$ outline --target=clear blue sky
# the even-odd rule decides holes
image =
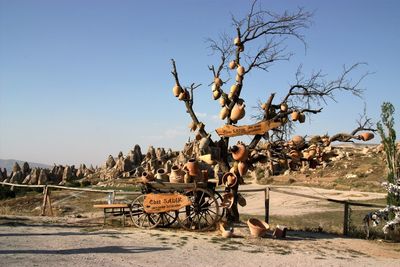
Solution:
[[[125,153],[137,143],[145,151],[150,144],[179,150],[190,135],[187,125],[191,122],[182,104],[171,93],[174,82],[171,72],[170,58],[176,59],[181,81],[185,86],[194,82],[204,84],[196,90],[195,109],[209,132],[223,124],[212,116],[219,114],[219,104],[211,100],[211,91],[208,85],[213,79],[207,65],[218,63],[218,57],[211,56],[204,39],[209,37],[215,38],[222,32],[235,35],[230,19],[231,14],[241,18],[250,8],[250,1],[228,0],[213,1],[175,0],[123,1],[79,0],[40,1],[0,0],[0,159],[10,158],[52,164],[102,164],[109,154]],[[363,100],[346,94],[337,97],[338,103],[329,102],[324,111],[298,127],[299,134],[329,134],[352,131],[366,101],[368,115],[378,122],[382,101],[391,101],[397,109],[395,114],[397,131],[400,123],[400,95],[399,91],[400,77],[400,1],[265,1],[260,1],[262,6],[273,11],[294,10],[299,6],[315,12],[312,27],[304,32],[308,46],[307,53],[300,42],[288,42],[288,49],[297,53],[290,62],[278,62],[268,73],[256,71],[247,77],[242,96],[246,100],[248,117],[243,120],[244,124],[252,123],[249,117],[258,99],[264,100],[274,91],[278,98],[282,98],[293,78],[298,65],[302,63],[306,73],[321,69],[332,79],[339,74],[344,64],[348,66],[356,62],[369,62],[355,74],[356,78],[365,71],[375,72],[364,80],[362,86],[367,90]],[[242,138],[246,142],[251,139],[246,136]]]

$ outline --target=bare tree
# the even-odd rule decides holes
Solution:
[[[237,36],[230,36],[226,34],[221,35],[218,40],[208,39],[213,55],[219,56],[219,63],[208,66],[214,78],[211,83],[214,99],[219,101],[221,108],[220,118],[224,121],[226,127],[234,127],[244,116],[244,100],[240,98],[247,74],[256,69],[267,71],[271,65],[278,61],[289,60],[293,53],[287,51],[286,43],[288,39],[298,40],[306,46],[303,34],[303,30],[309,27],[312,14],[300,8],[294,12],[286,12],[279,14],[264,10],[255,0],[247,14],[242,20],[232,16],[232,22]],[[336,80],[327,80],[321,70],[306,77],[303,73],[300,65],[295,76],[295,82],[288,89],[287,93],[281,100],[274,104],[276,94],[272,93],[262,106],[262,115],[258,117],[261,122],[267,122],[269,126],[265,132],[256,134],[246,148],[253,151],[262,138],[270,138],[268,131],[271,130],[271,135],[284,134],[292,123],[287,117],[292,114],[297,114],[304,119],[306,113],[316,114],[322,111],[321,103],[326,104],[328,99],[334,100],[337,93],[348,92],[360,97],[363,91],[359,86],[365,75],[354,81],[350,78],[354,69],[358,68],[362,64],[358,63],[348,68],[344,67],[342,72]],[[220,151],[218,162],[224,172],[232,171],[231,167],[237,165],[232,162],[230,154],[235,148],[229,149],[229,136],[221,136],[219,141],[213,141],[204,128],[204,124],[199,121],[193,109],[194,97],[193,92],[198,86],[194,84],[185,87],[181,86],[175,61],[172,60],[173,69],[172,73],[175,79],[175,95],[185,103],[187,113],[191,116],[193,123],[200,126],[199,134],[210,139],[210,146],[218,147]],[[232,221],[240,220],[237,208],[238,188],[238,183],[230,189],[234,195],[234,203],[227,218]],[[229,93],[223,89],[230,79],[223,79],[223,70],[230,71],[236,71],[235,81],[230,87]],[[248,166],[266,158],[256,153],[250,153],[245,163]],[[235,174],[240,181],[242,175],[234,169]],[[239,108],[241,112],[239,116],[235,113]]]

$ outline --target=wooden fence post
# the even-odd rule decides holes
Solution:
[[[43,200],[41,212],[41,216],[45,216],[46,206],[47,200],[48,188],[49,187],[45,186],[43,192],[43,196],[44,194]]]
[[[43,201],[42,205],[41,216],[45,216],[46,212],[46,208],[48,204],[48,206],[50,210],[50,215],[53,216],[52,206],[50,196],[50,189],[49,191],[47,184],[44,188],[43,195],[44,193]]]
[[[264,192],[265,200],[265,222],[268,223],[269,223],[269,208],[270,204],[269,189],[270,191],[269,187],[266,187]]]
[[[48,207],[50,211],[50,215],[53,216],[52,206],[51,199],[51,191],[49,188],[47,191],[47,201]]]
[[[349,225],[349,204],[346,200],[346,202],[344,202],[344,214],[343,231],[343,235],[346,236],[348,235]]]

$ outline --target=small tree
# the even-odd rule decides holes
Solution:
[[[400,224],[400,172],[399,168],[400,164],[400,152],[397,148],[396,143],[396,133],[394,129],[394,120],[393,115],[395,110],[393,105],[389,102],[383,102],[381,109],[381,122],[378,122],[377,126],[378,132],[380,135],[386,156],[386,161],[388,170],[387,181],[382,184],[386,189],[388,193],[387,196],[387,207],[370,214],[375,226],[383,219],[388,221],[383,228],[383,232],[386,234]]]
[[[270,66],[279,61],[290,59],[292,53],[286,51],[285,43],[289,38],[296,39],[305,44],[302,31],[309,27],[312,14],[301,8],[294,12],[286,12],[279,14],[264,10],[254,1],[247,15],[242,19],[232,18],[232,24],[234,28],[235,35],[223,34],[218,40],[208,39],[213,55],[219,55],[220,63],[208,66],[212,76],[212,93],[214,100],[218,100],[221,106],[220,119],[225,122],[224,128],[239,132],[239,127],[235,126],[245,115],[244,108],[244,100],[240,97],[248,73],[255,70],[268,71]],[[325,80],[325,74],[320,71],[313,73],[308,77],[304,75],[300,66],[296,74],[294,83],[289,87],[286,95],[276,102],[275,93],[271,93],[262,106],[262,113],[259,124],[250,129],[257,129],[259,125],[263,131],[255,131],[252,141],[245,146],[248,151],[248,157],[243,161],[232,161],[230,153],[236,150],[238,146],[229,147],[229,140],[232,135],[221,134],[217,131],[220,136],[218,141],[211,140],[211,135],[206,131],[205,126],[197,117],[193,109],[194,97],[194,90],[200,86],[193,83],[189,86],[183,86],[178,76],[176,63],[172,58],[172,74],[175,80],[174,95],[185,104],[186,110],[192,120],[191,129],[198,129],[198,138],[207,139],[205,143],[219,151],[219,157],[215,158],[223,172],[233,172],[240,182],[244,174],[238,170],[238,166],[245,166],[250,169],[254,163],[265,160],[267,156],[258,154],[255,148],[262,138],[269,140],[275,131],[286,132],[291,122],[287,116],[295,113],[304,123],[305,113],[311,113],[315,114],[322,111],[321,104],[326,104],[328,99],[334,100],[337,92],[349,92],[357,96],[361,95],[363,90],[358,86],[366,74],[359,79],[353,80],[349,77],[354,69],[358,67],[359,63],[353,65],[349,68],[344,67],[342,72],[336,80]],[[237,205],[239,182],[235,186],[227,189],[233,192],[234,198],[233,205],[229,212],[228,219],[235,221],[239,220]],[[223,77],[230,71],[234,71],[235,81]],[[229,94],[224,87],[231,82]]]

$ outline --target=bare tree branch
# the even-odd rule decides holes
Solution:
[[[372,120],[372,119],[367,116],[366,109],[366,105],[364,105],[363,114],[360,114],[360,116],[358,120],[357,121],[358,127],[354,129],[351,133],[351,135],[355,135],[360,131],[370,131],[375,132],[378,130],[373,126],[375,125]]]
[[[189,114],[193,121],[196,125],[201,125],[201,123],[198,119],[193,109],[194,95],[194,90],[200,86],[201,84],[197,85],[193,82],[190,86],[190,96],[182,100],[185,104],[187,113]],[[178,77],[178,74],[175,61],[176,60],[172,59],[171,60],[173,66],[173,70],[171,72],[174,77],[176,84],[177,85],[181,86],[181,84]],[[207,132],[205,131],[204,127],[199,127],[199,132],[202,137],[204,137],[209,136]]]
[[[290,98],[295,103],[301,103],[303,107],[309,107],[313,104],[321,104],[322,101],[326,104],[328,99],[335,101],[335,96],[338,91],[344,92],[348,92],[358,97],[361,97],[364,89],[360,88],[359,86],[361,82],[369,74],[368,72],[362,75],[358,80],[354,81],[348,76],[358,67],[366,63],[357,63],[348,68],[347,69],[344,65],[343,72],[335,80],[327,81],[324,74],[320,71],[311,74],[310,78],[305,78],[301,70],[302,66],[299,66],[296,75],[296,82],[290,88],[287,94],[283,99],[282,102],[287,102]]]

